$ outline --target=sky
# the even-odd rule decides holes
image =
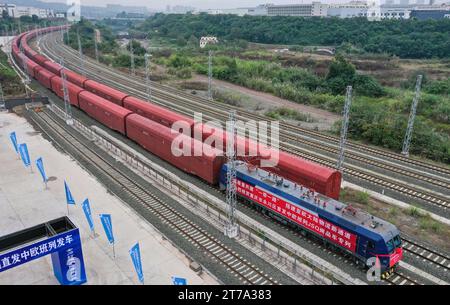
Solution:
[[[133,6],[144,6],[155,9],[165,9],[167,5],[176,5],[191,6],[202,9],[211,8],[225,8],[250,7],[266,3],[281,4],[306,3],[310,3],[313,1],[319,1],[323,3],[339,3],[348,2],[351,0],[81,0],[81,5],[105,6],[107,3],[112,4],[119,4]],[[46,2],[67,2],[64,0],[40,0]],[[380,1],[384,3],[384,0]],[[415,0],[410,1],[415,2]],[[442,2],[438,0],[437,2]]]

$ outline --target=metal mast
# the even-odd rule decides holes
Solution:
[[[27,62],[27,58],[25,54],[24,53],[23,46],[21,43],[20,48],[20,54],[22,61],[22,66],[25,73],[25,77],[23,80],[25,90],[27,97],[31,97],[29,96],[28,87],[29,82],[30,84],[29,72]]]
[[[86,76],[86,73],[84,69],[84,61],[82,49],[80,37],[78,28],[77,30],[77,38],[79,53],[80,63],[81,61],[80,66],[81,70],[84,77]]]
[[[3,109],[5,105],[4,95],[1,83],[0,84],[0,109]]]
[[[342,168],[344,160],[345,147],[347,138],[348,125],[349,121],[349,116],[352,99],[352,86],[347,86],[346,91],[346,96],[344,108],[343,113],[343,120],[341,128],[341,134],[339,148],[339,152],[337,164],[337,169],[342,172]]]
[[[208,55],[208,97],[211,101],[212,99],[212,50],[209,50]]]
[[[410,112],[407,128],[403,144],[402,150],[402,154],[406,156],[409,156],[409,150],[412,137],[414,123],[417,109],[418,102],[420,97],[421,85],[423,76],[422,75],[418,75],[416,81],[415,91],[415,95],[413,101]]]
[[[133,40],[131,39],[129,44],[130,46],[130,57],[131,67],[131,71],[130,71],[133,76],[135,76],[135,67],[134,52],[132,42]]]
[[[95,53],[96,61],[99,62],[99,55],[98,51],[97,38],[97,33],[95,29],[94,31],[94,41]]]
[[[227,151],[226,149],[227,161],[227,186],[226,195],[228,220],[225,226],[225,235],[231,238],[235,238],[238,234],[238,228],[235,217],[235,212],[237,199],[236,190],[236,149],[235,145],[236,141],[236,122],[235,117],[236,113],[235,110],[231,110],[229,114],[228,128]]]
[[[151,55],[147,53],[144,55],[145,63],[145,71],[146,85],[146,89],[147,99],[150,103],[151,98],[151,94],[150,79],[150,59]]]
[[[67,26],[65,31],[67,36],[67,45],[71,46],[70,45],[70,41],[69,30],[69,26],[68,28]],[[63,41],[64,43],[64,40]]]
[[[63,68],[62,70],[61,68],[61,75],[63,88],[63,92],[65,109],[65,114],[66,124],[69,125],[73,125],[73,123],[71,107],[69,94],[67,86],[67,80],[65,72],[64,63],[63,59],[61,57],[60,64]]]

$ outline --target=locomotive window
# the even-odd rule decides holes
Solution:
[[[400,237],[398,234],[397,236],[395,236],[393,240],[394,242],[394,246],[396,247],[400,246],[401,242]]]
[[[394,242],[392,238],[391,240],[390,240],[386,243],[388,250],[389,254],[394,248]]]
[[[368,241],[368,248],[370,249],[374,249],[375,247],[374,243],[372,242],[374,241]]]

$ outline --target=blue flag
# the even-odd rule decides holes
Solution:
[[[187,280],[184,278],[172,277],[172,281],[174,285],[187,285]]]
[[[114,243],[114,239],[112,227],[111,215],[109,214],[99,214],[100,218],[106,235],[110,244],[112,244]]]
[[[15,132],[11,132],[10,134],[10,138],[14,148],[17,154],[19,152],[18,149],[17,139],[16,134]]]
[[[19,150],[21,157],[21,158],[23,162],[26,167],[30,166],[30,159],[27,147],[28,146],[24,143],[19,145]]]
[[[94,231],[94,225],[92,217],[92,215],[90,207],[89,201],[87,198],[83,201],[82,206],[82,208],[86,217],[87,220],[90,227],[91,231]]]
[[[66,182],[65,180],[64,183],[66,199],[67,204],[71,204],[74,205],[75,203],[75,201],[70,191],[69,187]]]
[[[144,283],[144,278],[141,260],[140,250],[139,243],[136,243],[130,250],[129,252],[136,272],[141,283]]]
[[[35,162],[36,162],[36,165],[42,177],[44,183],[48,181],[48,177],[47,179],[44,169],[42,157],[38,158]]]

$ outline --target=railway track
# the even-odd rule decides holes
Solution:
[[[83,158],[87,162],[93,166],[113,183],[120,187],[122,195],[127,195],[132,198],[144,208],[160,219],[162,223],[166,225],[219,264],[221,264],[243,284],[262,285],[279,284],[277,281],[217,239],[159,198],[148,189],[148,187],[143,186],[132,180],[124,173],[119,170],[116,165],[108,160],[84,143],[76,138],[68,128],[53,118],[45,111],[33,115],[32,119],[43,131],[47,133],[51,130],[49,136],[53,138],[57,137],[57,143],[64,143],[76,152],[79,158]]]
[[[407,197],[420,200],[431,204],[442,209],[447,210],[450,206],[450,202],[447,196],[434,192],[428,191],[427,189],[383,175],[371,172],[351,164],[346,164],[344,171],[345,174],[385,189],[394,191]],[[90,77],[97,80],[127,92],[135,96],[140,97],[145,99],[145,89],[142,84],[135,81],[127,75],[120,75],[120,73],[109,71],[105,69],[100,70],[97,63],[86,61],[84,66]],[[405,170],[404,168],[392,165],[388,163],[363,157],[350,153],[354,159],[359,159],[360,162],[372,165],[399,174],[408,176],[415,179],[439,186],[446,190],[450,189],[447,179],[443,178],[439,179],[432,175],[419,174],[415,171]],[[178,97],[173,94],[169,94],[154,87],[152,87],[153,96],[156,103],[173,109],[184,114],[192,115],[194,105],[187,99]],[[335,159],[331,157],[322,155],[318,156],[312,150],[303,148],[290,143],[289,141],[294,141],[294,137],[288,134],[283,134],[283,140],[289,140],[281,143],[281,148],[311,161],[330,167],[334,167]],[[208,109],[207,105],[202,104],[198,111],[204,113],[211,118],[226,120],[227,116],[226,112],[221,113],[217,113],[217,109],[212,110]],[[41,43],[44,52],[52,58],[58,58],[60,55],[54,53],[52,49],[48,47],[49,40],[44,39]],[[315,148],[324,150],[330,153],[336,152],[335,148],[320,144],[311,141],[307,143]],[[80,69],[76,65],[78,59],[76,55],[72,55],[68,52],[71,57],[68,66],[76,71]],[[53,35],[48,35],[47,39]],[[297,141],[300,139],[296,136]],[[59,44],[55,41],[55,45]],[[194,99],[191,95],[190,99]]]
[[[436,268],[441,269],[445,272],[450,272],[450,256],[430,249],[426,246],[420,244],[409,239],[402,238],[403,242],[403,247],[404,251],[418,258],[432,266]]]
[[[416,280],[415,280],[399,271],[395,271],[389,278],[385,279],[385,283],[386,282],[391,285],[422,285]]]
[[[363,155],[373,154],[374,156],[383,157],[412,166],[418,167],[421,171],[428,170],[438,174],[450,177],[450,168],[441,166],[425,161],[406,157],[400,154],[369,146],[351,141],[347,143],[347,150],[350,151],[354,150],[359,152]],[[176,96],[199,102],[205,106],[209,105],[214,109],[222,110],[227,115],[230,109],[234,109],[239,113],[248,118],[256,120],[271,120],[269,118],[249,112],[237,107],[214,101],[198,96],[193,95],[158,83],[152,82],[151,84],[152,88],[158,91],[170,92],[176,94]],[[339,143],[339,137],[318,132],[313,130],[307,129],[287,123],[281,123],[281,127],[290,131],[293,136],[298,134],[307,135],[313,138],[318,139],[322,142],[324,141],[337,147]],[[74,50],[64,45],[57,34],[50,34],[53,44],[66,54],[71,54],[75,60],[78,58],[78,53]],[[127,80],[142,84],[142,77],[126,75]],[[86,57],[85,62],[98,66],[98,63]],[[114,73],[118,74],[118,71],[104,67],[101,71],[109,70]]]
[[[400,269],[400,271],[398,271],[392,276],[388,279],[384,279],[388,284],[399,285],[415,285],[419,284],[419,281],[414,279],[410,276],[406,276],[402,274]],[[301,234],[285,226],[281,226],[278,222],[274,222],[275,221],[271,218],[267,218],[271,221],[285,229],[286,229],[293,234],[299,238],[304,238]],[[412,241],[408,240],[404,237],[403,239],[407,248],[409,244],[411,244],[418,245]],[[242,205],[247,211],[251,211],[255,214],[257,212],[253,209],[246,205]],[[425,246],[421,246],[421,249],[424,249],[430,252],[436,253],[438,253],[433,251],[426,248]],[[71,143],[75,143],[71,139],[66,136],[68,135],[64,135],[65,139],[68,139]],[[57,124],[62,128],[66,128],[64,124],[60,123]],[[347,260],[344,256],[342,257],[343,261],[343,262],[347,262]],[[322,248],[322,247],[321,243],[317,243],[318,246]],[[218,189],[212,188],[212,190],[217,191],[217,190]],[[330,251],[325,248],[323,246],[323,249],[328,251]],[[141,193],[141,188],[137,190]],[[441,254],[440,254],[443,258],[445,256]],[[245,266],[240,266],[241,269]],[[310,242],[309,238],[307,241]],[[47,115],[48,118],[48,114],[44,114]],[[49,119],[51,119],[50,116]],[[183,234],[183,232],[180,233]],[[231,267],[230,270],[232,270]],[[449,261],[450,263],[450,258]]]

